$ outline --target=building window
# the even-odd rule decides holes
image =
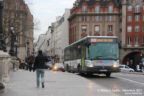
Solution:
[[[132,5],[129,5],[128,7],[128,11],[132,11]]]
[[[82,12],[86,12],[87,11],[87,7],[85,6],[82,7]]]
[[[130,15],[128,15],[128,22],[131,22],[132,20],[132,16]]]
[[[82,16],[82,22],[86,22],[86,16]]]
[[[140,15],[136,15],[135,17],[135,21],[139,21],[140,19]]]
[[[108,16],[108,21],[112,21],[112,16]]]
[[[127,28],[127,32],[132,32],[132,26],[130,24]]]
[[[135,12],[140,12],[140,5],[136,5],[135,10]]]
[[[144,14],[143,16],[143,22],[144,20]]]
[[[113,11],[113,6],[112,5],[108,7],[110,8],[108,8],[110,13],[114,12]]]
[[[135,32],[139,32],[139,25],[136,25],[135,28]]]
[[[98,6],[97,5],[95,11],[96,9],[96,13],[99,13],[100,11],[100,7]]]
[[[95,27],[95,32],[99,32],[100,31],[100,27],[101,26],[97,25]]]
[[[142,44],[144,44],[144,35],[142,39]]]
[[[142,32],[144,32],[144,23],[142,27]]]
[[[112,32],[112,25],[108,25],[108,32]]]
[[[98,21],[99,21],[99,16],[95,16],[95,20]]]
[[[87,30],[86,26],[84,24],[82,27],[82,32],[86,32]]]
[[[139,45],[139,37],[135,37],[135,45]]]
[[[128,37],[128,39],[127,44],[130,45],[131,45],[131,37]]]
[[[16,10],[20,9],[19,8],[19,4],[20,3],[16,2]]]

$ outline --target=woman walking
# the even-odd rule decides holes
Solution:
[[[37,84],[38,89],[40,85],[40,78],[41,76],[41,80],[42,88],[44,88],[44,83],[45,79],[44,75],[45,71],[45,62],[47,62],[47,57],[43,55],[43,54],[42,50],[39,50],[38,52],[38,56],[36,56],[34,64],[34,70],[36,70],[36,74]]]

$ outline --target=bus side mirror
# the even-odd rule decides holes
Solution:
[[[92,44],[88,41],[86,41],[85,44],[85,46],[89,46],[88,47]]]
[[[120,50],[121,48],[121,43],[118,43],[118,46]]]

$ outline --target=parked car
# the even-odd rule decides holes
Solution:
[[[133,69],[126,65],[120,65],[119,67],[121,72],[134,72],[134,69]]]
[[[50,62],[46,62],[46,66],[48,69],[52,69],[52,61],[48,61]]]
[[[53,71],[61,71],[65,72],[65,71],[63,63],[55,63],[54,68],[53,66]]]

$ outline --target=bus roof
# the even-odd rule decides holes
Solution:
[[[64,48],[66,48],[80,42],[88,38],[117,38],[117,36],[87,36],[83,38],[69,45]]]

